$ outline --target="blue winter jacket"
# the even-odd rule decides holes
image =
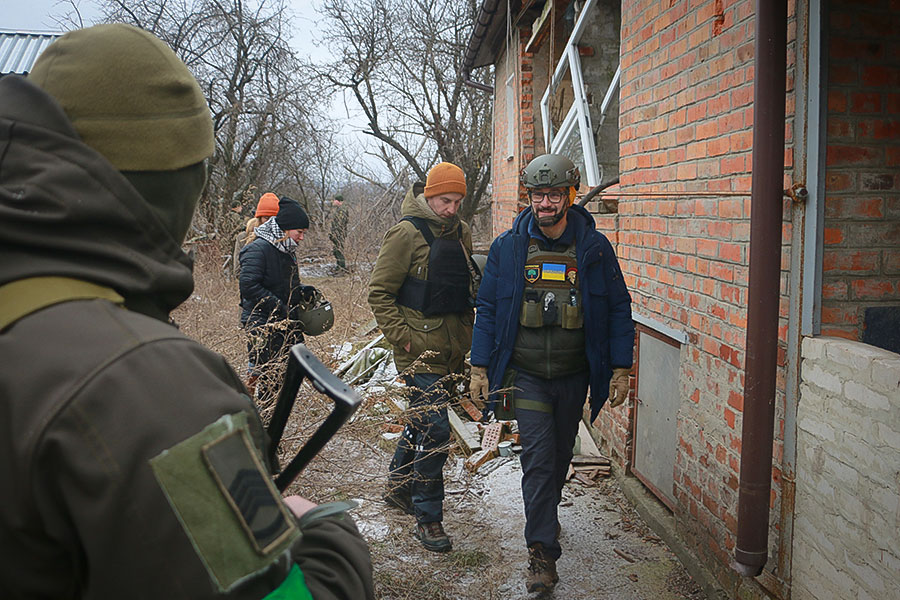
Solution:
[[[586,351],[590,372],[591,420],[595,419],[606,400],[613,367],[632,367],[635,329],[631,316],[631,299],[611,244],[604,235],[596,230],[593,218],[584,208],[574,204],[568,211],[568,217],[575,229],[576,258],[583,303]],[[491,390],[498,389],[511,357],[519,326],[519,317],[525,280],[524,269],[529,239],[529,225],[533,219],[532,210],[524,210],[517,217],[512,228],[496,238],[491,246],[478,295],[471,353],[471,365],[487,366]]]

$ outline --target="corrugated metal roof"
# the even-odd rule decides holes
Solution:
[[[36,59],[50,43],[62,35],[61,33],[20,32],[15,31],[0,31],[0,75],[11,73],[25,74],[29,72]]]

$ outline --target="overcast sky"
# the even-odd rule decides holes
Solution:
[[[59,18],[71,12],[71,3],[63,0],[0,0],[0,30],[60,31]],[[310,55],[314,58],[324,58],[324,49],[314,44],[316,15],[314,7],[315,3],[308,0],[291,0],[289,3],[294,14],[294,25],[296,32],[294,43],[297,50],[304,55]],[[99,17],[99,11],[92,0],[75,0],[86,26],[93,24]]]
[[[63,0],[0,0],[0,29],[9,30],[48,31],[61,31],[58,22],[60,18],[71,12],[71,3]],[[302,57],[320,61],[328,60],[329,55],[324,46],[316,44],[316,20],[319,18],[315,9],[317,2],[313,0],[288,0],[293,14],[294,33],[293,46]],[[344,117],[342,135],[352,140],[361,141],[366,137],[357,132],[364,126],[364,121],[351,104],[351,114],[347,116],[344,103],[336,98],[330,114],[337,118]],[[99,19],[100,12],[92,0],[75,0],[85,25],[89,26]]]

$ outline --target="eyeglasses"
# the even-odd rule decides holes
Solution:
[[[542,202],[545,196],[552,204],[559,204],[563,199],[568,197],[568,194],[564,191],[559,190],[541,191],[529,190],[528,194],[529,198],[532,203],[538,203]]]

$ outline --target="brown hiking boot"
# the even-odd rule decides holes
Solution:
[[[526,588],[528,592],[533,592],[546,590],[550,590],[559,580],[556,568],[556,561],[545,554],[542,544],[536,543],[529,547],[529,560],[528,573],[526,581]]]
[[[441,522],[430,522],[428,523],[421,523],[416,526],[416,537],[426,549],[436,552],[448,552],[453,548],[450,539],[444,531]]]

